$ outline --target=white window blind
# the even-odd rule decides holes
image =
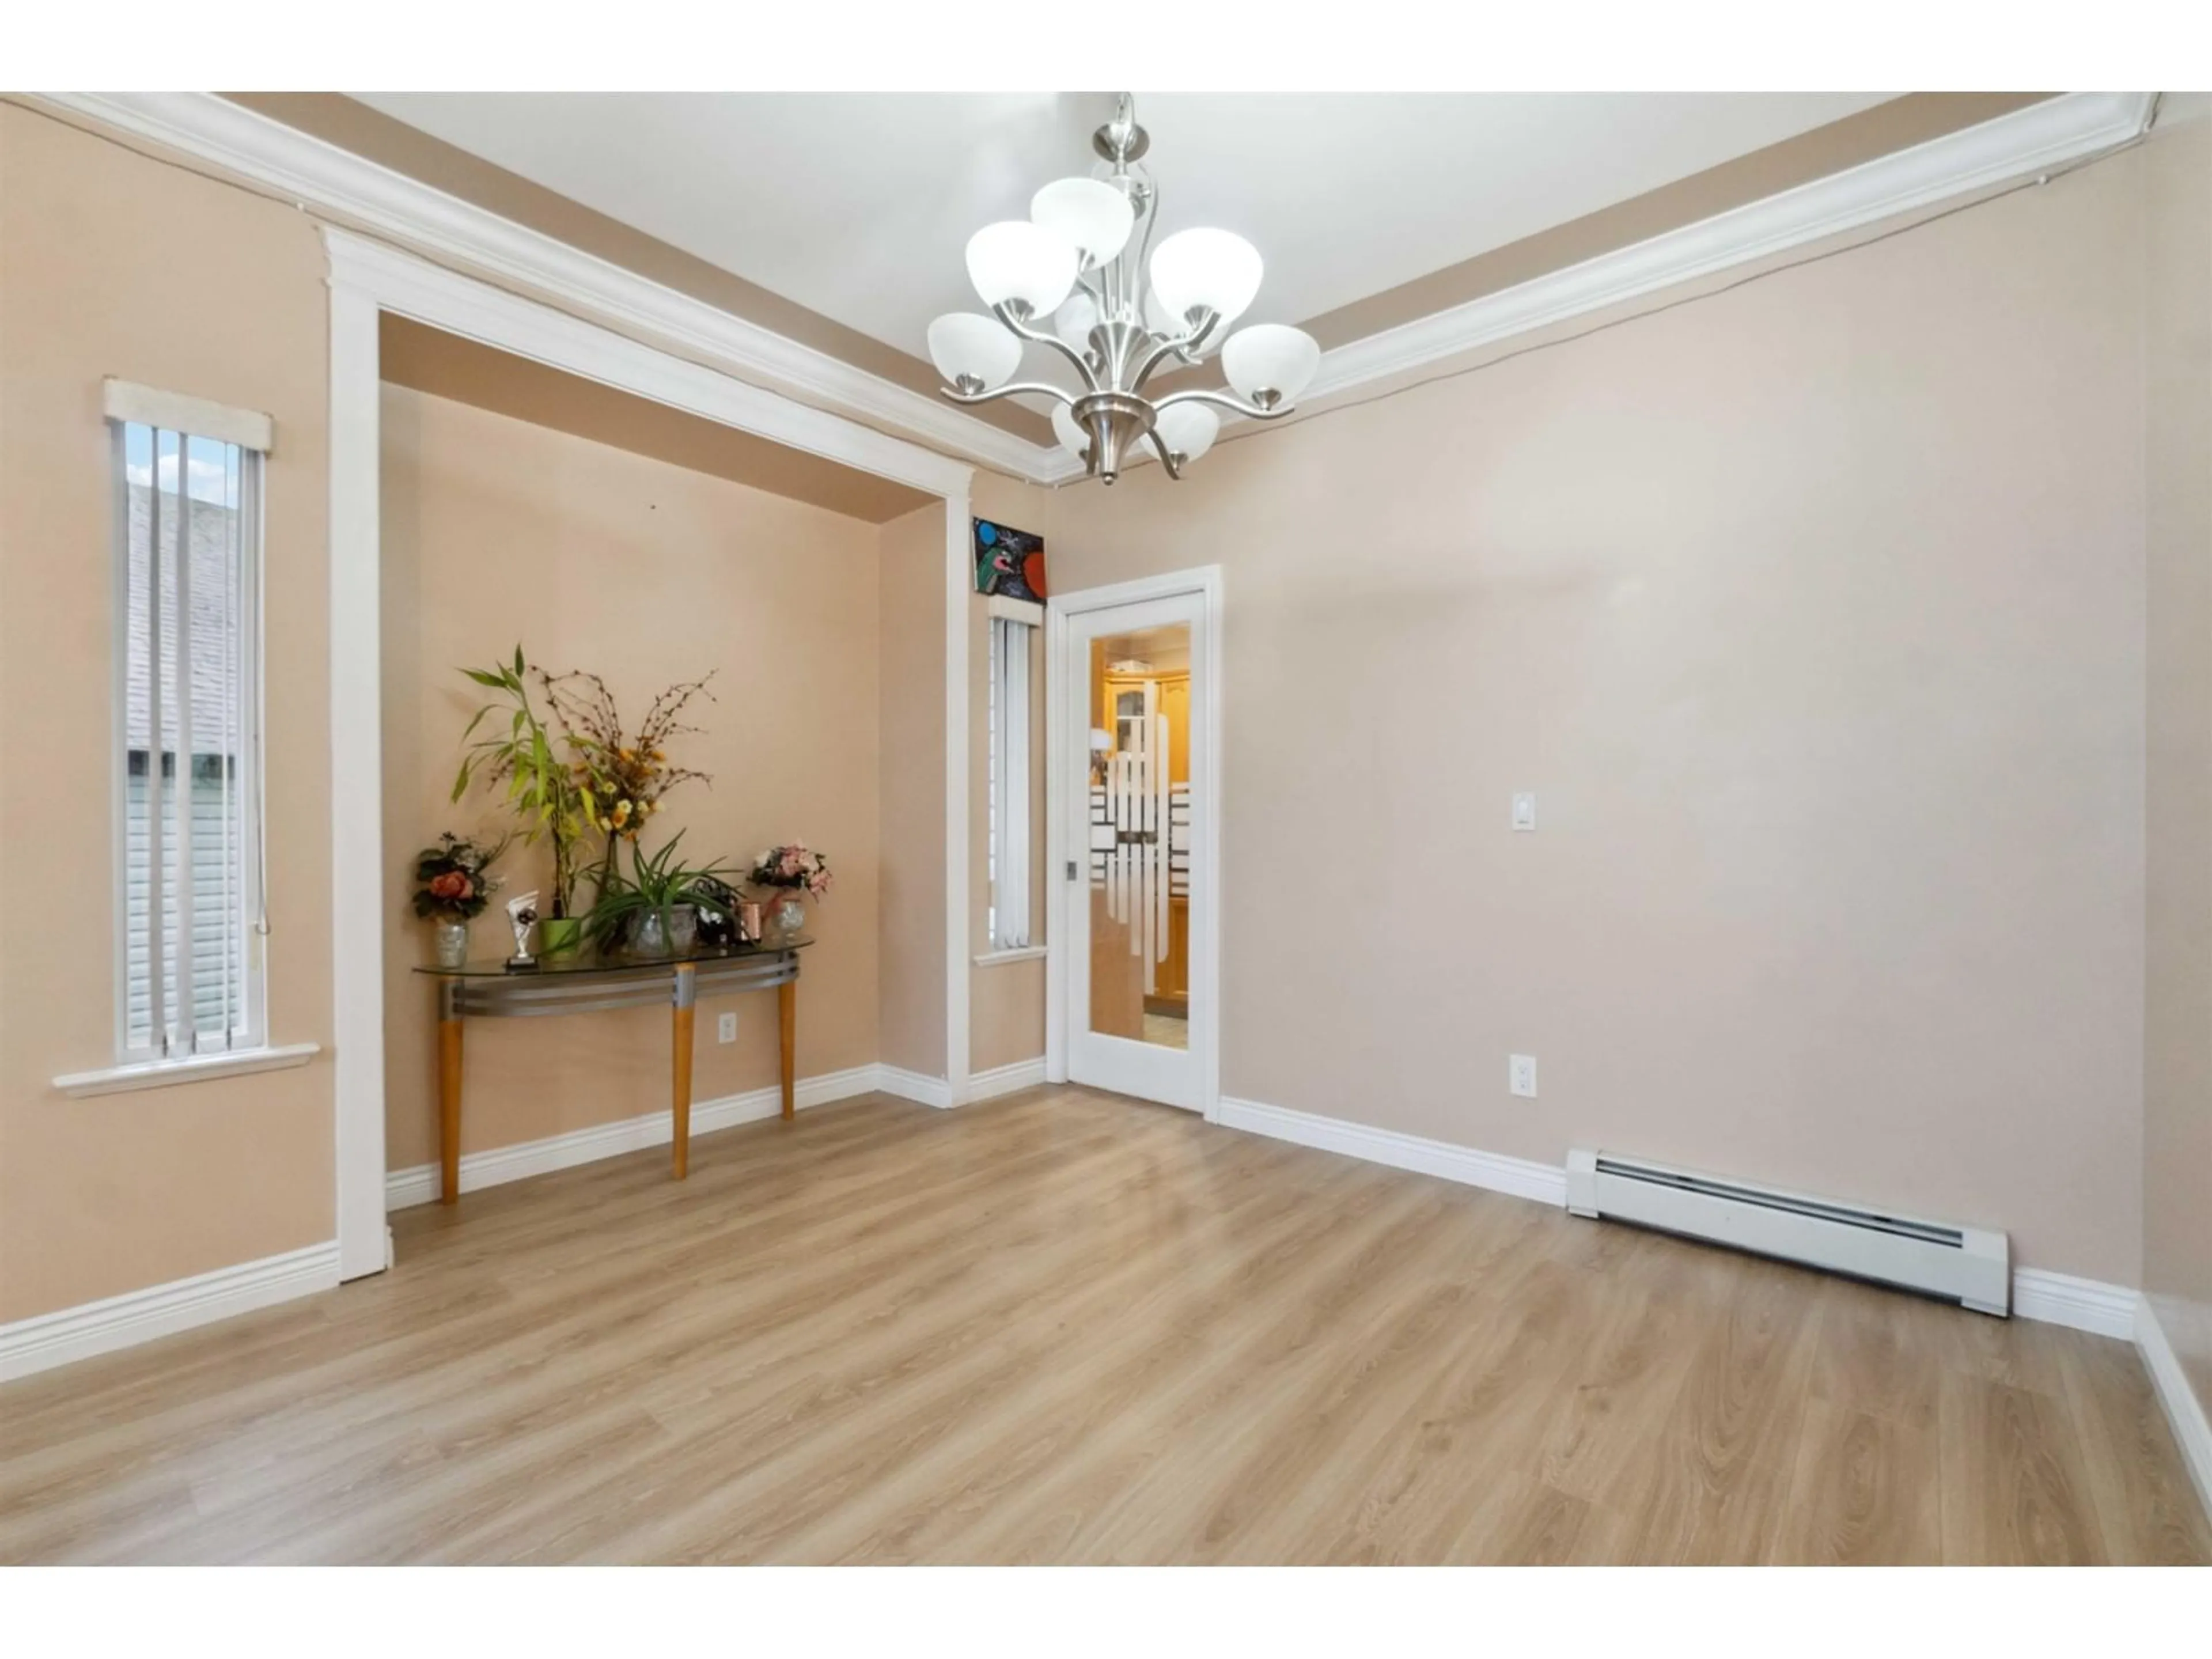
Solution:
[[[1031,624],[996,615],[991,618],[990,707],[990,834],[989,837],[990,933],[994,949],[1024,949],[1030,945],[1030,728]]]
[[[117,497],[118,556],[118,1052],[123,1061],[174,1059],[258,1048],[264,1040],[261,936],[264,932],[259,790],[259,531],[262,453],[246,444],[131,418],[162,409],[144,389],[108,383]],[[204,422],[240,437],[267,436],[243,417]],[[214,409],[181,398],[165,407]]]

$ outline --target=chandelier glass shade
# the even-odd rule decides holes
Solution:
[[[1140,161],[1151,143],[1124,96],[1115,117],[1092,137],[1100,161],[1091,176],[1060,179],[1035,193],[1029,218],[988,224],[969,240],[969,277],[990,313],[956,313],[938,318],[928,328],[928,350],[951,400],[969,404],[1026,392],[1051,398],[1054,434],[1094,476],[1110,484],[1142,446],[1152,451],[1173,478],[1207,452],[1219,432],[1221,409],[1258,421],[1283,417],[1319,368],[1319,345],[1302,331],[1272,323],[1227,331],[1256,297],[1265,267],[1259,253],[1246,239],[1222,228],[1187,228],[1152,245],[1159,192]],[[1231,391],[1186,387],[1154,398],[1144,388],[1168,364],[1196,365],[1218,345]],[[1073,365],[1081,389],[1015,379],[1027,343],[1043,346]]]

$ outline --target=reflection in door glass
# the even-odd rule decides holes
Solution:
[[[1190,629],[1179,623],[1095,641],[1091,651],[1089,899],[1091,905],[1090,1020],[1093,1032],[1173,1048],[1188,1048],[1190,848]]]

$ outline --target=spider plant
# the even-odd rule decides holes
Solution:
[[[586,933],[597,951],[611,952],[635,934],[645,917],[656,918],[663,941],[670,936],[670,913],[678,906],[712,903],[716,889],[706,884],[720,882],[735,872],[730,866],[714,863],[694,868],[675,856],[683,835],[680,831],[656,853],[647,854],[634,842],[630,872],[611,867],[585,923]]]

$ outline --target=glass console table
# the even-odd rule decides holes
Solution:
[[[457,969],[423,967],[416,970],[438,981],[441,1195],[446,1205],[457,1203],[459,1189],[463,1020],[472,1018],[526,1018],[642,1006],[665,1006],[672,1010],[672,1178],[687,1176],[695,1006],[699,997],[775,988],[778,995],[782,1118],[794,1116],[795,983],[799,971],[798,951],[813,941],[800,935],[756,944],[659,957],[577,955],[541,958],[537,969],[511,972],[499,958],[470,962]]]

